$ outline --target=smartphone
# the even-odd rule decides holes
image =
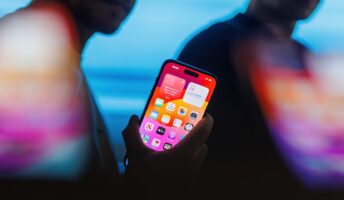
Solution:
[[[179,143],[197,124],[202,119],[208,105],[215,89],[217,81],[216,77],[210,73],[180,62],[172,60],[168,60],[163,64],[141,118],[140,125],[140,133],[144,144],[148,147],[154,150],[159,151],[169,150]]]

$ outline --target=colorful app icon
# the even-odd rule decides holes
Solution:
[[[164,135],[164,134],[166,130],[166,129],[162,127],[158,127],[158,128],[156,133],[160,135]]]
[[[171,118],[169,115],[163,115],[162,119],[161,117],[161,122],[166,123],[164,124],[168,124],[170,122]]]
[[[161,144],[161,140],[157,139],[158,138],[154,138],[151,143],[152,146],[157,148],[160,147]]]
[[[155,120],[159,118],[158,117],[159,113],[156,111],[152,111],[150,114],[150,118]]]
[[[192,113],[191,111],[190,118],[190,119],[195,120],[197,119],[199,114],[197,112],[193,111]]]
[[[144,135],[143,133],[142,138],[143,141],[146,145],[149,141],[150,137],[148,135]]]
[[[147,122],[144,127],[145,130],[149,132],[152,132],[154,128],[154,124],[149,122]]]
[[[176,104],[169,102],[166,107],[166,111],[167,110],[171,112],[173,112],[175,109],[176,108]]]
[[[171,131],[168,136],[168,138],[174,140],[176,138],[177,134],[175,132]]]
[[[182,124],[182,120],[178,119],[175,119],[173,122],[173,126],[177,128],[180,128]]]
[[[168,96],[175,99],[178,99],[182,93],[185,85],[187,81],[181,78],[170,74],[166,74],[160,88],[160,93],[165,96]]]
[[[201,85],[194,83],[191,82],[188,86],[184,95],[183,100],[183,101],[187,103],[195,106],[201,108],[204,104],[209,93],[209,89]]]
[[[194,125],[190,123],[187,123],[184,128],[186,131],[190,132],[194,127]]]
[[[184,116],[185,116],[187,112],[187,108],[182,106],[180,108],[179,106],[178,113],[179,115]]]
[[[164,150],[168,150],[172,148],[172,144],[166,143],[165,142],[164,147],[163,145]]]
[[[161,108],[163,105],[164,104],[164,100],[163,99],[157,98],[155,101],[154,106],[157,107]]]

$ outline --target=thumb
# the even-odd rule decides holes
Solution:
[[[181,142],[176,145],[174,151],[179,151],[179,153],[184,154],[192,154],[192,155],[204,144],[211,132],[214,122],[213,118],[210,114],[206,114],[206,117],[201,120],[197,125]]]
[[[193,158],[194,164],[195,173],[198,174],[200,172],[201,168],[202,167],[208,153],[208,146],[205,144],[203,144],[195,153]]]

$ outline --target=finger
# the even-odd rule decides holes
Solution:
[[[201,168],[202,167],[208,153],[208,146],[205,144],[203,144],[196,152],[193,158],[193,159],[195,174],[198,174],[200,172]]]
[[[135,146],[137,145],[133,144],[136,140],[137,135],[139,135],[139,120],[137,116],[135,115],[134,115],[130,117],[128,124],[122,133],[125,144],[128,147]],[[134,133],[136,132],[138,134],[132,134],[134,131]]]
[[[131,117],[128,124],[126,128],[123,132],[123,136],[127,150],[128,154],[134,154],[143,153],[147,151],[147,149],[142,141],[141,136],[139,130],[139,118],[135,115]]]
[[[213,118],[211,115],[207,114],[197,125],[180,143],[176,145],[175,150],[175,151],[179,151],[181,153],[189,153],[194,154],[197,149],[202,145],[203,145],[209,136],[211,132],[214,122]]]

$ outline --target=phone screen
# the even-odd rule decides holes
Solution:
[[[141,119],[140,133],[143,141],[146,146],[157,151],[161,151],[170,149],[183,139],[197,124],[202,118],[208,105],[216,85],[216,80],[213,75],[208,73],[175,61],[166,61],[157,80],[147,105],[143,116]]]

